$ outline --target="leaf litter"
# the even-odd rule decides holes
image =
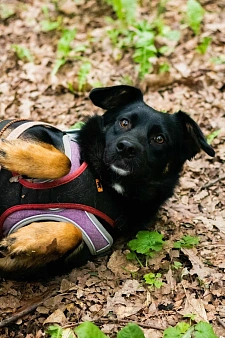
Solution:
[[[167,1],[164,17],[165,23],[176,29],[182,26],[180,41],[171,43],[174,52],[153,61],[153,71],[140,80],[136,66],[132,59],[131,51],[124,52],[111,44],[107,34],[105,16],[115,17],[110,7],[103,1],[70,0],[58,1],[58,10],[52,1],[31,0],[22,1],[2,1],[0,9],[1,49],[0,72],[0,119],[18,117],[42,120],[66,129],[100,111],[87,100],[90,89],[100,85],[107,86],[126,83],[140,86],[145,94],[146,102],[154,108],[172,113],[180,109],[189,113],[199,124],[207,136],[217,132],[211,142],[217,155],[212,159],[203,154],[198,154],[195,159],[186,164],[180,183],[173,196],[162,208],[150,228],[163,234],[167,244],[161,252],[148,260],[148,266],[140,267],[137,262],[126,260],[128,238],[123,238],[114,244],[114,253],[105,257],[100,257],[82,267],[62,276],[58,276],[48,281],[17,282],[2,280],[0,300],[0,333],[2,338],[37,338],[46,336],[45,331],[49,324],[74,325],[86,320],[94,322],[107,334],[116,336],[116,332],[128,322],[136,322],[142,327],[146,337],[162,338],[162,330],[183,320],[184,315],[195,314],[196,321],[203,320],[210,322],[218,336],[225,337],[225,299],[224,295],[225,277],[225,224],[225,171],[224,167],[225,153],[225,92],[224,83],[225,63],[224,27],[225,14],[223,1],[200,1],[205,10],[204,18],[201,24],[201,34],[195,35],[183,22],[186,0]],[[42,6],[47,6],[51,22],[60,22],[62,15],[65,27],[76,30],[76,37],[71,43],[72,54],[54,76],[52,72],[56,59],[57,44],[60,38],[59,28],[43,32],[41,22],[46,19]],[[164,284],[161,288],[152,290],[144,283],[143,275],[153,272],[162,274]],[[172,243],[185,235],[199,237],[199,244],[193,248],[174,249]],[[138,16],[151,20],[157,11],[157,1],[148,2],[144,0]],[[77,75],[85,61],[92,66],[87,73],[82,90]],[[195,49],[202,38],[209,36],[213,38],[204,55]],[[169,73],[157,73],[158,63],[166,60],[170,65]],[[27,54],[27,60],[20,59],[11,45],[22,46]],[[181,262],[181,267],[176,270],[171,264],[175,261]],[[1,325],[10,318],[14,320],[7,325]],[[164,40],[160,38],[156,43],[163,44]]]

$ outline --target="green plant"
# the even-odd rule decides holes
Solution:
[[[210,324],[206,322],[201,321],[194,325],[183,322],[178,323],[175,327],[170,327],[164,330],[163,338],[218,338]],[[96,325],[91,322],[85,322],[72,329],[68,328],[64,329],[57,325],[51,325],[48,329],[46,333],[49,337],[54,338],[109,338],[109,336],[105,335]],[[129,323],[117,333],[117,338],[145,338],[144,334],[140,327],[135,323]]]
[[[162,249],[164,243],[163,236],[159,233],[155,231],[152,232],[148,231],[139,231],[136,236],[136,239],[134,239],[128,242],[128,246],[131,251],[127,256],[127,259],[134,259],[138,261],[141,266],[143,266],[141,259],[144,257],[146,261],[146,259],[154,256],[154,254]],[[146,263],[147,265],[147,260]]]
[[[16,53],[17,57],[22,60],[25,61],[33,62],[33,58],[30,52],[27,48],[20,45],[12,44],[11,47]]]
[[[0,5],[0,18],[4,20],[7,19],[15,14],[16,12],[15,8],[13,6],[7,5],[3,3],[1,4]]]
[[[205,54],[212,40],[212,38],[210,37],[204,37],[201,41],[199,45],[196,48],[197,51],[201,54]]]
[[[135,15],[138,1],[136,0],[131,0],[133,1],[127,0],[106,0],[107,3],[112,6],[114,11],[115,11],[117,17],[123,24],[127,26],[127,25],[132,24],[132,23],[135,19]]]
[[[112,20],[111,18],[107,18],[108,23],[114,27],[107,30],[108,35],[113,45],[119,50],[124,49],[124,50],[133,49],[133,53],[132,57],[134,62],[138,64],[139,77],[142,79],[144,76],[153,70],[152,58],[156,58],[161,54],[169,53],[173,51],[173,47],[167,45],[161,46],[157,49],[155,42],[156,37],[160,36],[169,40],[179,41],[180,33],[178,30],[173,30],[168,26],[164,24],[161,14],[164,11],[167,0],[161,0],[158,9],[158,15],[154,22],[155,23],[150,23],[146,20],[135,20],[135,10],[133,9],[130,14],[127,8],[131,9],[134,4],[134,1],[131,2],[126,0],[105,0],[112,5],[116,13],[118,20]],[[169,65],[166,63],[160,67],[160,73],[169,71]],[[117,52],[116,59],[118,60],[122,57],[122,53]],[[135,7],[138,5],[135,1]]]
[[[170,69],[170,65],[166,62],[163,63],[159,65],[159,74],[162,74],[166,72],[169,72]]]
[[[221,55],[221,56],[211,58],[211,62],[215,64],[220,64],[218,65],[222,64],[225,64],[225,55]]]
[[[153,287],[160,288],[164,283],[162,281],[161,276],[163,276],[159,273],[148,273],[143,276],[146,284],[150,285],[151,287],[155,286]]]
[[[174,248],[180,249],[181,248],[191,248],[199,243],[199,238],[197,237],[192,236],[188,235],[184,235],[186,236],[183,236],[180,240],[175,242],[174,244]]]
[[[197,0],[188,0],[187,3],[187,22],[193,31],[195,35],[198,35],[200,31],[201,22],[202,22],[204,15],[205,11]]]
[[[135,62],[139,64],[139,74],[141,78],[143,78],[145,74],[149,73],[152,68],[152,64],[150,60],[151,57],[155,57],[157,54],[157,50],[154,43],[155,39],[155,34],[152,28],[148,23],[149,22],[142,20],[136,27],[136,35],[134,38],[134,42],[135,50],[133,54],[133,58]]]
[[[61,38],[59,39],[57,47],[57,52],[56,59],[54,67],[52,71],[52,75],[54,75],[58,72],[59,68],[67,62],[67,60],[68,56],[71,51],[71,47],[70,45],[71,43],[74,39],[76,35],[76,31],[75,29],[69,30],[71,29],[64,29],[62,32]]]
[[[63,329],[57,325],[52,325],[48,328],[47,333],[51,338],[106,338],[110,338],[102,332],[96,325],[91,322],[84,322],[76,327],[75,329]],[[144,334],[140,327],[137,324],[133,323],[128,323],[125,327],[120,330],[117,335],[117,338],[144,338]]]
[[[81,91],[86,83],[87,76],[89,73],[91,69],[91,63],[89,62],[84,62],[81,66],[78,72],[78,90]]]
[[[45,17],[45,19],[40,22],[41,28],[42,31],[46,32],[51,31],[55,29],[60,28],[60,27],[62,23],[62,18],[60,17],[58,17],[56,21],[52,21],[50,18],[48,7],[45,5],[43,6],[42,7],[42,11]]]
[[[219,338],[215,334],[212,327],[209,323],[201,321],[197,324],[192,326],[190,324],[183,322],[178,323],[175,327],[170,327],[165,330],[163,336],[163,338],[210,338]]]
[[[172,266],[173,269],[178,270],[178,269],[182,268],[182,263],[181,263],[178,261],[174,261],[173,265]]]
[[[214,139],[219,135],[220,131],[220,129],[218,130],[216,130],[207,136],[207,140],[208,144],[211,144]]]
[[[197,314],[189,313],[191,314],[187,314],[182,317],[187,318],[191,319],[190,320],[190,324],[191,326],[191,322],[194,321],[195,321],[196,315]]]

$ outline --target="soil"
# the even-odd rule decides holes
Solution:
[[[146,338],[161,338],[165,328],[186,320],[183,315],[195,314],[194,323],[203,320],[211,323],[217,336],[225,337],[225,249],[225,111],[225,47],[224,42],[225,20],[224,1],[200,0],[205,12],[199,34],[195,35],[185,22],[186,0],[167,1],[163,14],[165,24],[182,32],[179,41],[166,42],[172,48],[168,54],[152,59],[153,68],[143,79],[139,79],[137,65],[132,59],[133,48],[125,50],[112,46],[107,31],[112,25],[105,17],[116,17],[111,8],[106,2],[89,0],[44,1],[36,0],[25,1],[1,0],[0,5],[0,33],[1,56],[0,63],[0,119],[18,117],[45,121],[66,129],[96,113],[102,114],[101,110],[93,106],[88,97],[91,87],[130,84],[140,87],[143,91],[146,103],[158,110],[162,110],[171,113],[180,110],[186,111],[200,126],[206,136],[210,137],[217,156],[210,158],[204,153],[198,154],[196,158],[186,164],[180,182],[173,197],[161,208],[151,228],[161,232],[167,242],[163,250],[148,261],[148,268],[126,259],[128,250],[126,238],[115,242],[112,254],[98,258],[82,267],[62,276],[57,276],[48,280],[17,281],[2,280],[0,290],[0,337],[34,338],[47,337],[46,330],[51,323],[74,327],[84,321],[92,321],[111,337],[116,337],[116,332],[130,322],[136,322],[142,329]],[[56,58],[58,41],[61,34],[60,28],[44,32],[41,23],[46,17],[43,6],[47,6],[49,20],[55,21],[61,17],[64,27],[76,30],[76,36],[71,45],[72,50],[77,50],[82,46],[84,52],[78,54],[71,52],[66,63],[55,75],[51,74]],[[158,1],[143,0],[142,5],[137,11],[138,18],[152,22],[157,18]],[[197,236],[200,242],[192,248],[173,249],[173,243],[185,235]],[[164,284],[161,288],[150,288],[144,283],[143,275],[150,272],[161,273]],[[21,45],[30,51],[33,60],[19,59],[12,45]],[[80,91],[79,68],[87,61],[92,65]],[[204,37],[211,37],[212,41],[204,54],[199,53],[196,48]],[[166,61],[170,66],[169,72],[159,73],[159,66]],[[162,38],[157,37],[157,44],[163,44]],[[174,263],[179,261],[182,265],[178,268]],[[6,9],[12,10],[10,15],[6,13]]]

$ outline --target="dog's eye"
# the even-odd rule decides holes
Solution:
[[[165,142],[165,140],[164,136],[160,135],[158,135],[153,138],[153,139],[155,143],[161,144]]]
[[[131,128],[131,124],[129,120],[124,118],[125,119],[121,119],[119,122],[120,126],[125,129],[127,129]]]

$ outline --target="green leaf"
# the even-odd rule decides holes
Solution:
[[[180,249],[181,248],[191,248],[199,243],[199,241],[198,237],[195,237],[188,235],[181,237],[181,240],[175,242],[174,244],[174,248]]]
[[[26,48],[20,45],[13,44],[12,46],[11,44],[12,49],[16,52],[17,56],[19,59],[31,62],[33,61],[33,58],[29,50],[29,49]]]
[[[187,5],[187,21],[189,25],[196,35],[199,33],[200,29],[200,25],[203,19],[205,11],[197,0],[188,0]]]
[[[136,324],[134,323],[130,323],[123,328],[122,328],[120,332],[118,332],[117,337],[118,338],[145,338],[144,334],[140,327]]]
[[[66,59],[57,59],[55,62],[54,68],[53,69],[51,73],[53,75],[55,75],[58,71],[60,67],[66,63]]]
[[[133,251],[137,251],[135,252],[151,256],[154,251],[160,251],[162,248],[164,242],[163,239],[163,235],[157,232],[153,231],[154,232],[144,231],[139,231],[136,236],[136,239],[131,240],[128,244],[128,247]]]
[[[196,48],[196,49],[199,53],[204,54],[206,53],[207,49],[209,46],[212,40],[212,38],[210,37],[204,37],[201,42]]]
[[[81,324],[74,330],[78,338],[106,338],[109,337],[105,335],[97,326],[90,322],[85,322]]]
[[[162,74],[166,72],[169,72],[170,68],[170,65],[166,62],[164,63],[159,65],[159,73]]]
[[[81,91],[86,82],[87,76],[89,73],[91,68],[91,64],[90,62],[86,62],[82,64],[78,72],[78,90]]]
[[[75,124],[70,127],[70,129],[81,129],[84,125],[85,123],[81,121],[80,122],[76,122]]]
[[[219,129],[220,130],[215,130],[215,131],[208,135],[207,139],[207,143],[210,145],[214,139],[215,138],[218,136],[221,130]]]
[[[45,32],[50,31],[56,29],[60,26],[60,22],[58,21],[50,21],[47,19],[48,20],[43,20],[40,22],[41,26],[41,30]]]
[[[61,338],[62,336],[63,329],[57,325],[53,325],[49,326],[49,327],[46,332],[48,333],[46,334],[49,334],[51,338]]]
[[[215,64],[225,64],[225,55],[221,55],[221,56],[211,58],[211,62]]]
[[[129,252],[126,256],[127,259],[130,260],[135,260],[137,257],[135,252]]]
[[[177,270],[181,268],[182,267],[182,263],[181,263],[178,261],[174,261],[174,263],[172,267]]]
[[[184,333],[186,333],[190,327],[189,323],[181,322],[174,327],[170,327],[165,330],[163,336],[163,338],[182,338]],[[186,338],[189,338],[187,335]],[[190,337],[191,338],[191,334]]]
[[[76,31],[75,29],[69,30],[71,29],[65,29],[64,31],[63,29],[62,35],[59,41],[58,40],[57,52],[57,56],[58,58],[62,58],[67,56],[71,50],[70,44],[74,39],[76,35]]]
[[[0,18],[4,20],[5,19],[7,19],[15,14],[16,11],[15,11],[14,7],[10,4],[6,5],[8,4],[1,3],[3,4],[0,4]]]
[[[155,274],[153,273],[148,273],[143,276],[145,280],[146,284],[153,286],[154,286],[159,289],[164,283],[162,282],[161,275],[160,273]]]
[[[218,338],[217,334],[216,336],[215,334],[212,327],[209,323],[202,321],[195,325],[195,333],[194,337],[197,338]]]

